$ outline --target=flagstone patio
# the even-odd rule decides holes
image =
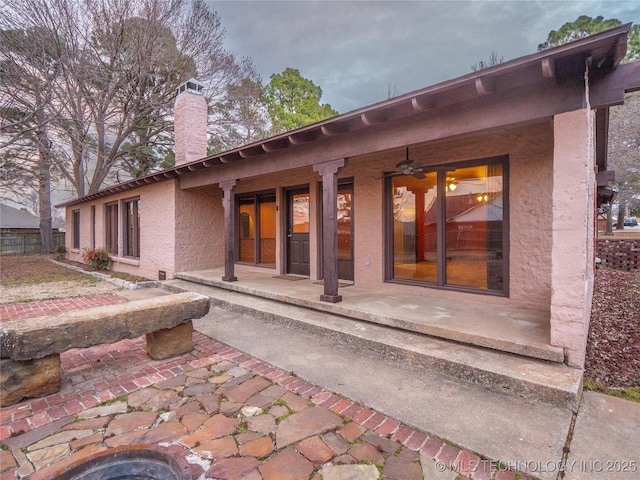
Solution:
[[[0,480],[29,477],[34,480],[54,478],[65,470],[110,449],[152,445],[189,462],[192,478],[245,479],[374,479],[380,476],[391,479],[437,478],[512,479],[517,473],[500,469],[499,464],[460,448],[309,382],[197,332],[194,336],[195,348],[192,353],[164,361],[155,361],[146,357],[142,338],[89,348],[72,350],[62,355],[64,373],[62,389],[55,395],[23,402],[0,411],[0,439],[6,448],[1,450]]]

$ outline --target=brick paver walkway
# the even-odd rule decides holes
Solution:
[[[0,304],[0,322],[25,319],[40,316],[59,314],[68,311],[119,303],[127,302],[127,299],[115,294],[101,294],[99,295],[91,295],[29,302]]]
[[[194,331],[194,348],[191,353],[158,362],[146,356],[144,337],[83,349],[73,349],[61,355],[63,371],[61,388],[58,393],[41,398],[30,399],[0,410],[0,441],[7,448],[0,448],[0,480],[29,477],[33,480],[53,478],[63,469],[110,449],[162,444],[164,450],[188,463],[193,478],[212,478],[229,480],[332,479],[352,478],[364,480],[381,478],[408,480],[428,478],[449,479],[462,478],[503,480],[516,478],[516,473],[466,450],[457,447],[358,403],[338,395],[199,333]]]

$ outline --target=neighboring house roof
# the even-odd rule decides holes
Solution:
[[[527,92],[584,78],[585,65],[589,65],[590,76],[595,82],[590,86],[587,100],[592,109],[596,110],[597,162],[600,171],[606,170],[606,154],[608,111],[607,107],[623,103],[625,90],[630,91],[640,89],[640,61],[619,65],[626,52],[628,33],[631,23],[563,45],[510,61],[362,108],[224,152],[115,185],[100,191],[55,206],[65,207],[180,176],[187,173],[231,163],[255,160],[276,151],[284,151],[301,146],[309,146],[326,139],[370,128],[376,128],[387,123],[409,121],[416,116],[452,109],[456,110],[466,103],[473,103],[484,97],[502,96],[512,98],[515,92]],[[572,98],[565,102],[559,101],[552,113],[529,104],[524,109],[531,118],[547,116],[575,109]],[[515,123],[525,120],[515,119]]]
[[[447,219],[448,222],[463,223],[488,222],[501,221],[505,218],[503,212],[503,199],[502,194],[493,195],[493,198],[480,204],[476,204],[460,214]],[[475,200],[474,195],[470,196]]]
[[[39,229],[40,223],[39,217],[4,204],[0,204],[0,228],[5,229]]]

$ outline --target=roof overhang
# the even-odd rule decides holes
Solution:
[[[436,115],[448,110],[461,108],[464,104],[493,96],[504,96],[525,95],[529,89],[584,82],[585,70],[589,70],[590,88],[589,103],[593,109],[605,109],[609,106],[623,103],[625,91],[640,90],[640,61],[619,65],[627,49],[627,39],[630,23],[560,46],[523,57],[390,99],[325,120],[198,160],[112,186],[98,192],[72,200],[56,206],[67,207],[149,184],[179,177],[188,173],[217,166],[257,159],[268,154],[312,144],[319,141],[395,122],[406,121],[418,115],[432,114]],[[601,128],[600,135],[606,149],[606,131]],[[602,166],[606,168],[606,151],[602,159]],[[603,126],[602,113],[599,122]]]

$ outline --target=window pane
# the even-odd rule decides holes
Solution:
[[[140,208],[139,210],[140,205],[140,201],[139,199],[134,202],[135,208],[135,236],[134,255],[136,258],[140,257]]]
[[[118,254],[118,208],[117,204],[110,204],[105,207],[105,246],[108,251],[113,254]]]
[[[429,172],[421,179],[410,176],[402,176],[394,177],[392,185],[393,205],[393,232],[394,278],[416,280],[435,283],[437,279],[437,180],[436,172]]]
[[[130,257],[139,258],[140,254],[139,239],[139,228],[140,224],[139,211],[139,199],[130,201],[124,203],[125,212],[125,223],[124,227],[125,231],[125,237],[124,241],[125,255]]]
[[[72,213],[73,225],[73,248],[78,249],[80,248],[80,211],[75,209]]]
[[[310,213],[309,206],[309,193],[293,194],[293,233],[309,233],[309,218]]]
[[[239,238],[240,244],[239,261],[246,262],[255,263],[255,206],[253,197],[248,199],[239,199]]]
[[[446,284],[493,290],[503,290],[503,247],[502,243],[503,223],[503,193],[502,166],[498,164],[455,169],[446,173],[446,201],[445,205],[446,217]]]
[[[265,195],[260,197],[259,202],[259,207],[260,223],[259,227],[260,235],[260,258],[259,263],[271,266],[275,266],[276,260],[276,204],[275,195]]]
[[[125,205],[125,256],[133,256],[133,252],[134,224],[132,220],[133,218],[133,203],[128,201]]]
[[[338,190],[337,199],[338,246],[338,260],[352,260],[352,220],[351,216],[352,210],[352,192],[351,188],[343,188]]]

